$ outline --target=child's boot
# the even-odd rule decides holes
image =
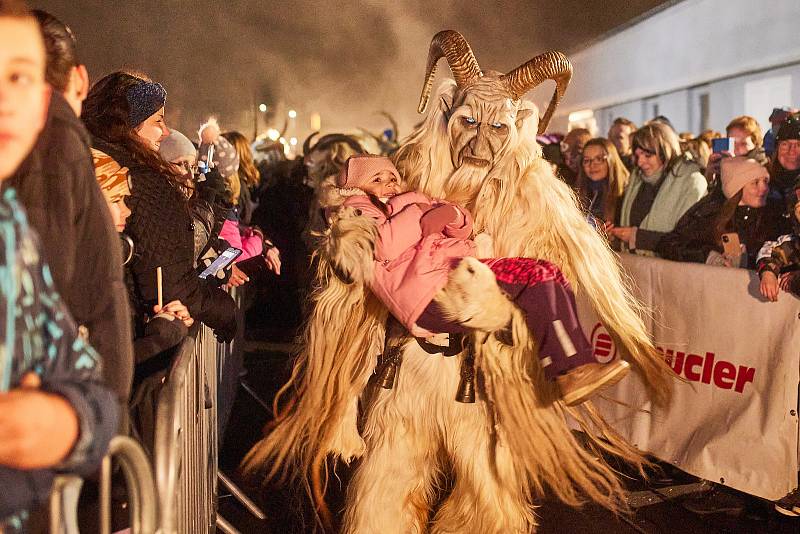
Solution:
[[[595,363],[588,363],[572,369],[556,377],[556,381],[562,396],[562,401],[569,406],[581,404],[600,389],[615,384],[625,376],[630,370],[630,364],[626,361],[619,358],[607,364]]]

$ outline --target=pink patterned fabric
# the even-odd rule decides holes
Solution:
[[[484,259],[480,260],[492,269],[498,282],[512,284],[533,285],[544,282],[553,281],[569,289],[569,284],[563,274],[557,266],[544,260],[516,257],[518,258],[504,258]]]

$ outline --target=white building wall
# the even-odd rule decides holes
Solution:
[[[552,122],[551,131],[566,131],[570,112],[586,109],[595,110],[599,134],[605,135],[611,118],[624,116],[639,124],[652,118],[652,106],[657,103],[659,113],[670,118],[678,131],[700,131],[699,93],[709,92],[709,126],[720,131],[733,116],[745,114],[745,83],[772,77],[787,76],[791,78],[791,101],[763,102],[760,109],[800,103],[800,0],[684,0],[571,56],[575,72],[569,90]],[[768,112],[756,118],[766,127]]]

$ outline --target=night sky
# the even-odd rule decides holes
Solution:
[[[352,2],[314,1],[283,2],[279,1],[73,0],[29,1],[31,6],[49,11],[71,26],[78,39],[81,57],[89,69],[92,80],[119,68],[139,69],[164,85],[168,91],[167,118],[171,123],[189,135],[210,114],[218,117],[224,129],[240,129],[250,137],[254,128],[254,109],[262,101],[270,107],[258,119],[261,133],[270,125],[280,129],[288,109],[296,109],[298,114],[287,135],[302,139],[310,130],[310,115],[314,112],[321,114],[323,131],[353,131],[359,126],[379,131],[389,123],[377,113],[385,109],[398,119],[402,136],[419,120],[416,111],[430,39],[440,29],[456,29],[468,39],[482,68],[507,71],[548,49],[558,49],[570,54],[606,32],[659,5],[665,0],[513,0],[507,1],[409,0]],[[551,86],[532,94],[539,104],[550,96]],[[437,81],[448,71],[441,64]]]

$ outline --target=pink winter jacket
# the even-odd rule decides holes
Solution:
[[[249,228],[242,233],[237,222],[229,219],[226,219],[218,236],[228,242],[231,247],[234,247],[242,250],[242,254],[234,261],[237,263],[261,254],[263,250],[263,243],[261,237],[253,233]]]
[[[343,205],[360,209],[363,214],[377,220],[379,236],[376,244],[374,274],[370,286],[375,295],[386,305],[391,313],[416,337],[429,337],[432,333],[416,325],[416,321],[440,289],[445,286],[449,274],[461,258],[474,255],[475,245],[469,238],[472,231],[472,221],[469,211],[454,205],[460,214],[456,221],[447,225],[442,232],[423,236],[420,221],[425,212],[416,203],[429,204],[434,207],[450,203],[440,200],[435,200],[416,192],[408,192],[391,198],[387,203],[388,217],[365,195],[350,196]]]

